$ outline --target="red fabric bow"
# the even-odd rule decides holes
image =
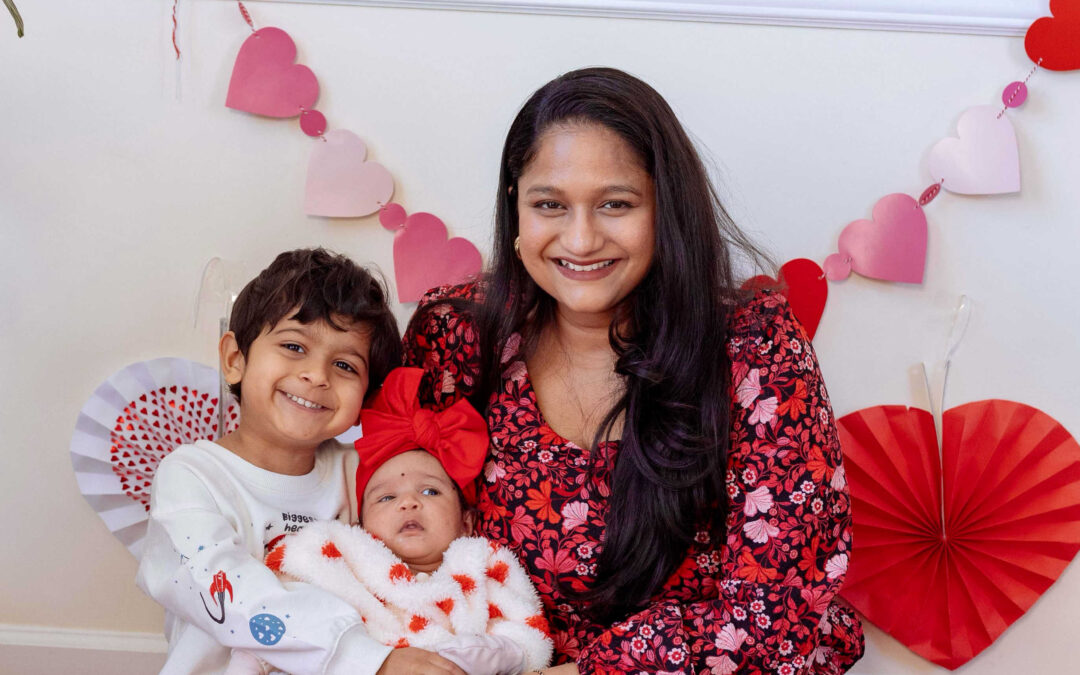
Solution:
[[[363,436],[354,443],[360,457],[356,485],[358,503],[362,509],[364,490],[374,472],[385,462],[395,456],[412,450],[423,449],[437,458],[448,475],[462,489],[467,501],[472,502],[475,495],[474,481],[481,471],[488,450],[488,428],[483,418],[466,400],[461,399],[440,413],[420,407],[417,396],[423,369],[401,367],[391,371],[370,407],[362,409],[360,414]]]

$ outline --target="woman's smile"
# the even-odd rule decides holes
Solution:
[[[585,281],[601,279],[609,275],[618,261],[614,259],[603,260],[595,262],[576,262],[563,258],[557,258],[555,261],[559,272],[568,279],[580,281]]]

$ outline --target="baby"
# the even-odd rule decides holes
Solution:
[[[417,647],[436,652],[472,674],[513,674],[546,666],[553,648],[537,595],[513,553],[480,537],[471,537],[474,514],[467,508],[487,452],[488,438],[484,420],[464,399],[441,413],[420,408],[416,395],[422,370],[402,367],[391,372],[371,407],[360,412],[364,437],[356,442],[360,462],[356,487],[361,527],[351,527],[336,521],[314,523],[275,547],[266,558],[267,565],[285,577],[307,582],[337,594],[358,610],[371,637],[396,648]]]

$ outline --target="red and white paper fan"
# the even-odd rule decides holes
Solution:
[[[222,435],[218,413],[221,387],[218,371],[202,364],[179,358],[161,358],[130,365],[114,374],[98,387],[84,406],[78,418],[70,447],[72,461],[80,491],[112,532],[138,558],[146,530],[150,488],[158,463],[177,446],[200,439],[215,439]],[[230,396],[223,418],[224,432],[232,431],[238,423],[239,407]]]

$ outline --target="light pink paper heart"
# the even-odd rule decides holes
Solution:
[[[366,161],[366,146],[360,138],[348,130],[336,129],[324,134],[325,142],[315,142],[309,163],[305,195],[305,213],[315,216],[336,217],[361,217],[375,212],[393,196],[394,179],[380,163]]]
[[[874,206],[871,220],[857,220],[846,226],[839,237],[838,253],[826,260],[826,272],[830,279],[846,278],[846,274],[834,277],[849,263],[850,269],[863,276],[889,281],[912,283],[922,283],[927,245],[927,223],[924,213],[913,198],[905,194],[897,193],[882,197]]]
[[[395,237],[393,252],[398,298],[400,302],[416,302],[428,290],[440,285],[464,282],[480,273],[482,266],[481,254],[471,242],[463,238],[448,239],[447,228],[441,220],[431,213],[413,213],[405,219],[404,225]]]
[[[1001,194],[1018,192],[1020,188],[1019,154],[1015,132],[1007,116],[999,115],[1000,109],[992,106],[978,106],[967,109],[961,116],[957,126],[959,138],[947,138],[940,141],[929,151],[928,168],[935,182],[944,180],[942,187],[951,192],[961,194]]]
[[[227,95],[226,107],[269,117],[286,118],[300,115],[303,109],[313,107],[318,97],[319,87],[314,73],[305,66],[295,64],[297,52],[295,44],[289,35],[280,29],[271,27],[258,30],[245,40],[235,62]]]

